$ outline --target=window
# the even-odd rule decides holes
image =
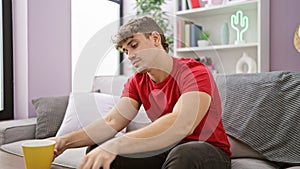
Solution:
[[[2,25],[0,29],[0,36],[2,40],[1,42],[0,49],[0,81],[1,79],[0,86],[0,120],[13,119],[13,113],[14,115],[13,108],[13,69],[12,36],[12,5],[11,0],[2,0],[2,3],[0,3],[0,14],[1,12],[0,20]]]
[[[122,5],[122,1],[113,0],[72,0],[71,6],[72,16],[72,55],[72,91],[75,92],[89,91],[93,83],[93,79],[95,75],[116,75],[120,74],[120,60],[119,52],[114,47],[111,40],[112,36],[118,31],[120,24],[120,9]]]

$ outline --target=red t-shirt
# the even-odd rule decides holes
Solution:
[[[208,111],[192,134],[183,139],[182,142],[195,141],[200,140],[205,141],[227,152],[230,157],[231,154],[230,149],[230,145],[228,141],[227,136],[223,127],[221,117],[222,111],[219,93],[213,77],[205,65],[192,59],[186,58],[173,58],[173,68],[169,76],[163,81],[159,83],[154,83],[147,73],[137,73],[127,81],[122,92],[122,96],[131,98],[143,105],[149,118],[154,121],[165,114],[172,112],[173,108],[180,96],[184,93],[191,91],[199,91],[204,92],[210,95],[212,99],[211,104]]]

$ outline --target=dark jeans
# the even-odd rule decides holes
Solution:
[[[191,142],[180,144],[171,149],[157,155],[140,158],[138,156],[136,157],[121,156],[117,156],[111,165],[111,169],[231,169],[231,161],[227,154],[222,150],[208,143],[204,142],[193,141]]]

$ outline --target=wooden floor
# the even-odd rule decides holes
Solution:
[[[23,157],[18,156],[8,153],[4,152],[0,150],[0,168],[3,169],[26,169],[25,166],[24,162]],[[67,169],[67,168],[54,165],[52,165],[51,169]]]

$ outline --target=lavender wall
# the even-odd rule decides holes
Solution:
[[[17,22],[14,22],[14,43],[15,55],[14,53],[15,67],[15,119],[35,116],[35,112],[32,105],[31,100],[35,98],[62,95],[68,95],[71,90],[71,0],[26,0],[26,4],[23,0],[14,0],[14,5],[15,9],[14,18]]]
[[[294,33],[296,29],[300,23],[300,11],[299,13],[300,1],[298,0],[270,0],[270,17],[271,15],[270,22],[270,52],[270,69],[273,71],[277,70],[281,70],[300,71],[300,53],[297,52],[293,44]]]
[[[71,14],[70,7],[71,3],[70,0],[28,0],[28,34],[29,58],[28,62],[29,66],[28,73],[29,71],[29,99],[45,96],[68,95],[71,89],[71,26]],[[31,108],[30,112],[33,112]]]

